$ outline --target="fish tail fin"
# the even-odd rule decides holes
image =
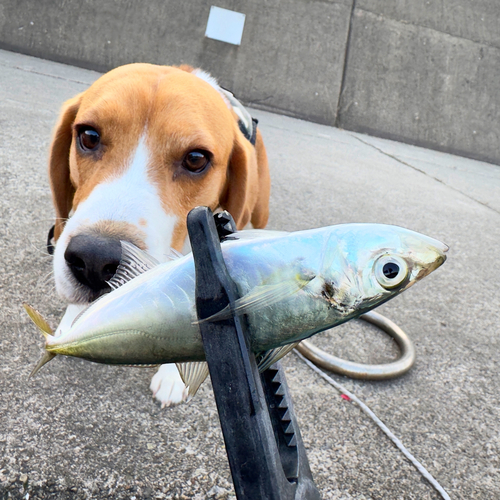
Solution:
[[[23,306],[29,316],[33,322],[38,328],[46,339],[53,336],[53,331],[46,321],[39,312],[27,303],[23,303]]]
[[[39,312],[27,303],[23,303],[24,308],[31,319],[41,332],[44,336],[46,340],[53,337],[53,331],[46,321]],[[46,351],[35,367],[31,373],[28,378],[32,377],[48,362],[53,359],[57,355],[51,352]]]
[[[35,367],[30,374],[28,378],[32,378],[42,367],[56,356],[57,355],[51,352],[47,351],[46,351]]]

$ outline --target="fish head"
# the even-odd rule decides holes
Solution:
[[[406,290],[438,268],[445,262],[448,246],[438,240],[400,227],[376,224],[351,224],[345,226],[343,234],[336,236],[334,245],[329,245],[326,261],[329,261],[322,274],[324,283],[322,293],[341,314],[347,318],[357,316],[374,308]]]

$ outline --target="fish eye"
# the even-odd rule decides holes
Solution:
[[[387,289],[392,289],[402,284],[407,278],[409,269],[405,260],[398,256],[388,255],[384,255],[375,262],[374,269],[376,279],[381,286]]]

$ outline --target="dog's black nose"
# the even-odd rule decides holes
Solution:
[[[97,235],[78,235],[71,238],[64,256],[66,261],[76,279],[82,284],[88,287],[95,292],[105,292],[111,290],[107,282],[113,277],[120,262],[122,250],[120,240]]]

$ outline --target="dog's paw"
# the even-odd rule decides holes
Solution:
[[[150,387],[154,397],[161,402],[161,406],[162,408],[178,404],[184,402],[188,399],[188,389],[182,380],[175,364],[165,364],[160,366],[158,372],[153,376]]]

